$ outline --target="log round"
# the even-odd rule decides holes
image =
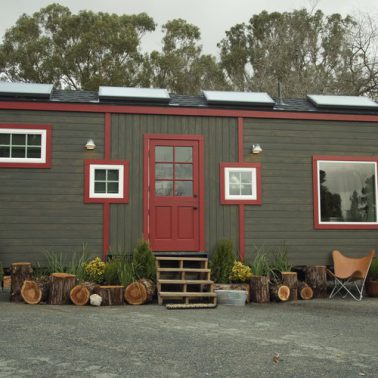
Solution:
[[[23,302],[23,299],[21,295],[21,289],[25,280],[32,280],[32,274],[33,270],[30,262],[20,262],[11,264],[11,281],[10,302]]]
[[[311,287],[309,286],[304,282],[299,282],[298,285],[298,294],[300,298],[301,299],[305,300],[309,300],[313,298],[313,291]]]
[[[270,288],[270,293],[271,299],[272,301],[283,302],[288,301],[290,297],[290,289],[288,286],[284,285],[278,285],[280,284],[276,285],[271,285]]]
[[[306,268],[305,282],[313,289],[313,298],[328,298],[327,291],[327,281],[326,266],[310,266]]]
[[[35,281],[25,280],[21,289],[21,295],[25,303],[34,305],[40,303],[40,302],[42,298],[42,291],[39,285]]]
[[[269,278],[265,276],[252,276],[251,279],[251,302],[262,303],[269,303],[270,301],[269,284]]]
[[[54,273],[49,276],[50,286],[48,304],[59,305],[66,304],[70,304],[70,293],[71,289],[75,286],[76,282],[76,276],[71,274],[65,273]]]
[[[73,304],[81,306],[86,305],[89,303],[90,296],[91,294],[89,289],[84,285],[76,285],[71,289],[70,293],[70,297],[71,301]]]
[[[132,283],[127,286],[125,290],[124,295],[126,302],[133,305],[139,305],[144,304],[149,302],[153,299],[155,292],[156,287],[152,280],[145,279],[140,280]]]
[[[124,286],[109,285],[107,286],[96,286],[94,289],[94,293],[99,295],[102,299],[101,306],[123,305],[124,303]]]
[[[282,282],[282,284],[287,286],[290,290],[290,295],[289,300],[292,301],[296,301],[298,298],[298,293],[297,289],[298,285],[297,274],[296,272],[281,272]]]

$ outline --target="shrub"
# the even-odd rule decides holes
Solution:
[[[250,267],[246,265],[239,261],[235,261],[230,274],[229,278],[231,282],[237,282],[239,283],[248,282],[252,275],[252,271]]]
[[[79,281],[84,281],[86,278],[85,267],[88,261],[88,256],[85,243],[83,245],[82,250],[80,254],[74,253],[66,269],[67,273],[69,273],[75,275]]]
[[[0,264],[0,283],[2,283],[3,278],[4,274],[4,270],[1,261]]]
[[[235,259],[235,255],[233,249],[233,243],[229,240],[222,240],[217,243],[210,262],[213,280],[217,283],[228,283],[231,272]]]
[[[123,264],[121,265],[119,270],[118,277],[120,284],[124,286],[127,286],[133,282],[141,278],[138,273],[142,271],[142,270],[140,266],[136,265],[138,264],[132,260],[125,260]]]
[[[156,281],[156,275],[155,258],[149,245],[148,241],[142,239],[138,241],[133,253],[132,265],[133,265],[132,269],[135,273],[137,279],[145,278],[151,280]]]
[[[63,255],[60,251],[60,253],[51,251],[45,251],[44,254],[47,261],[47,266],[46,271],[47,275],[51,274],[52,273],[56,273],[65,272],[65,264]]]
[[[273,271],[286,272],[290,271],[292,267],[288,259],[288,251],[287,247],[285,243],[282,244],[282,245],[276,248],[272,248],[270,252],[270,267]]]
[[[258,276],[267,276],[271,269],[270,266],[269,261],[263,247],[259,248],[255,248],[255,256],[251,263],[251,267],[252,269],[253,275]]]
[[[378,280],[378,258],[376,257],[374,257],[371,264],[368,274],[369,278],[372,280]]]
[[[99,257],[96,257],[96,258],[87,263],[84,268],[85,275],[88,280],[92,282],[98,283],[102,283],[104,278],[105,264]]]

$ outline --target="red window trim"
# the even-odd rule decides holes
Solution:
[[[261,205],[262,202],[261,197],[261,164],[259,163],[238,162],[232,163],[221,162],[220,165],[220,200],[221,204],[236,204],[257,205]],[[226,199],[225,194],[225,168],[256,168],[256,189],[257,191],[255,200],[245,199]]]
[[[18,163],[16,162],[0,162],[0,168],[51,168],[52,150],[52,125],[42,125],[38,124],[34,125],[28,124],[5,124],[0,124],[0,129],[26,129],[39,131],[44,129],[46,132],[46,144],[45,148],[46,154],[46,158],[44,163],[29,163],[26,161]]]
[[[84,202],[87,203],[128,203],[129,201],[129,161],[113,160],[109,159],[103,160],[89,160],[84,160]],[[90,197],[90,165],[120,165],[124,166],[124,180],[123,184],[124,189],[123,198],[96,198]]]
[[[364,230],[373,229],[378,229],[378,223],[372,224],[330,224],[320,223],[319,217],[320,213],[319,204],[319,195],[318,174],[317,163],[319,160],[326,161],[357,161],[365,162],[363,161],[373,162],[377,163],[377,171],[378,169],[378,157],[370,156],[329,156],[313,155],[313,198],[314,220],[314,229],[334,230],[338,230],[343,229],[347,230],[358,229],[366,229]],[[378,195],[377,191],[378,187],[378,176],[376,171],[376,195]]]

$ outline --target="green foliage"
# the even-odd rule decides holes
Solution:
[[[291,271],[292,266],[289,262],[288,257],[288,249],[285,243],[278,247],[272,247],[270,250],[270,262],[269,262],[271,270],[275,270],[281,272],[287,272]]]
[[[118,277],[120,284],[124,286],[128,286],[131,283],[141,278],[139,275],[140,267],[137,263],[132,260],[125,260],[123,264],[120,267],[119,274],[118,272]]]
[[[89,281],[97,283],[102,283],[104,279],[105,263],[98,257],[96,257],[96,258],[88,262],[84,267],[84,271],[86,276]]]
[[[250,279],[252,275],[252,271],[250,267],[246,265],[239,261],[235,261],[230,274],[229,278],[231,282],[241,283],[248,282]]]
[[[256,276],[267,276],[271,270],[271,268],[269,262],[268,255],[265,249],[265,247],[255,247],[255,252],[254,257],[251,263],[250,263],[252,270],[253,275]]]
[[[86,279],[85,266],[88,261],[88,256],[85,245],[83,245],[83,247],[82,252],[77,254],[76,252],[73,254],[71,260],[68,265],[66,269],[67,273],[74,274],[79,281],[85,281]]]
[[[48,251],[44,251],[44,255],[47,261],[46,273],[48,274],[55,273],[65,272],[66,270],[66,266],[64,256],[61,252]]]
[[[4,269],[0,260],[0,283],[2,282],[4,274]]]
[[[376,257],[374,257],[371,264],[368,275],[371,280],[378,280],[378,258]]]
[[[235,255],[233,247],[232,241],[228,240],[220,240],[217,244],[213,253],[211,257],[210,263],[212,278],[216,283],[228,283],[229,279],[235,259]]]
[[[144,278],[156,281],[156,273],[155,258],[150,247],[149,243],[143,239],[138,241],[138,242],[133,252],[133,258],[132,262],[133,268],[138,279]]]

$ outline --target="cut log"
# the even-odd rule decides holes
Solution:
[[[270,293],[271,299],[272,301],[283,302],[288,301],[290,297],[290,289],[288,286],[284,285],[271,285],[270,288]]]
[[[101,304],[102,306],[123,305],[124,303],[124,286],[109,285],[107,286],[96,286],[94,289],[94,293],[100,295],[102,299],[102,303]]]
[[[28,281],[32,280],[32,272],[33,272],[32,268],[31,263],[27,262],[20,262],[11,264],[11,281],[10,302],[23,302],[23,299],[21,295],[21,289],[23,285],[24,281],[28,280]]]
[[[327,298],[327,283],[326,266],[310,266],[306,268],[306,277],[305,281],[313,290],[313,298]]]
[[[127,303],[134,305],[139,305],[151,302],[155,294],[156,287],[152,280],[145,279],[140,280],[132,283],[126,287],[124,294],[125,299]]]
[[[71,301],[73,304],[81,306],[86,305],[89,303],[90,297],[96,285],[94,284],[81,284],[73,287],[70,292],[70,297]]]
[[[282,284],[288,286],[290,290],[290,295],[289,300],[292,301],[296,301],[298,298],[298,293],[297,289],[298,285],[297,274],[296,272],[281,272],[282,282]]]
[[[48,283],[43,280],[35,281],[25,280],[21,289],[21,295],[25,303],[34,305],[47,300],[48,293]]]
[[[49,276],[50,286],[48,304],[56,305],[69,304],[70,302],[70,293],[71,289],[75,286],[76,282],[76,276],[71,274],[65,273],[54,273]]]
[[[268,277],[264,276],[252,276],[251,279],[251,300],[252,302],[261,303],[269,303],[270,301],[269,285],[269,281]]]
[[[298,294],[300,298],[301,299],[305,300],[309,300],[313,298],[313,289],[304,282],[299,282],[298,285]]]

